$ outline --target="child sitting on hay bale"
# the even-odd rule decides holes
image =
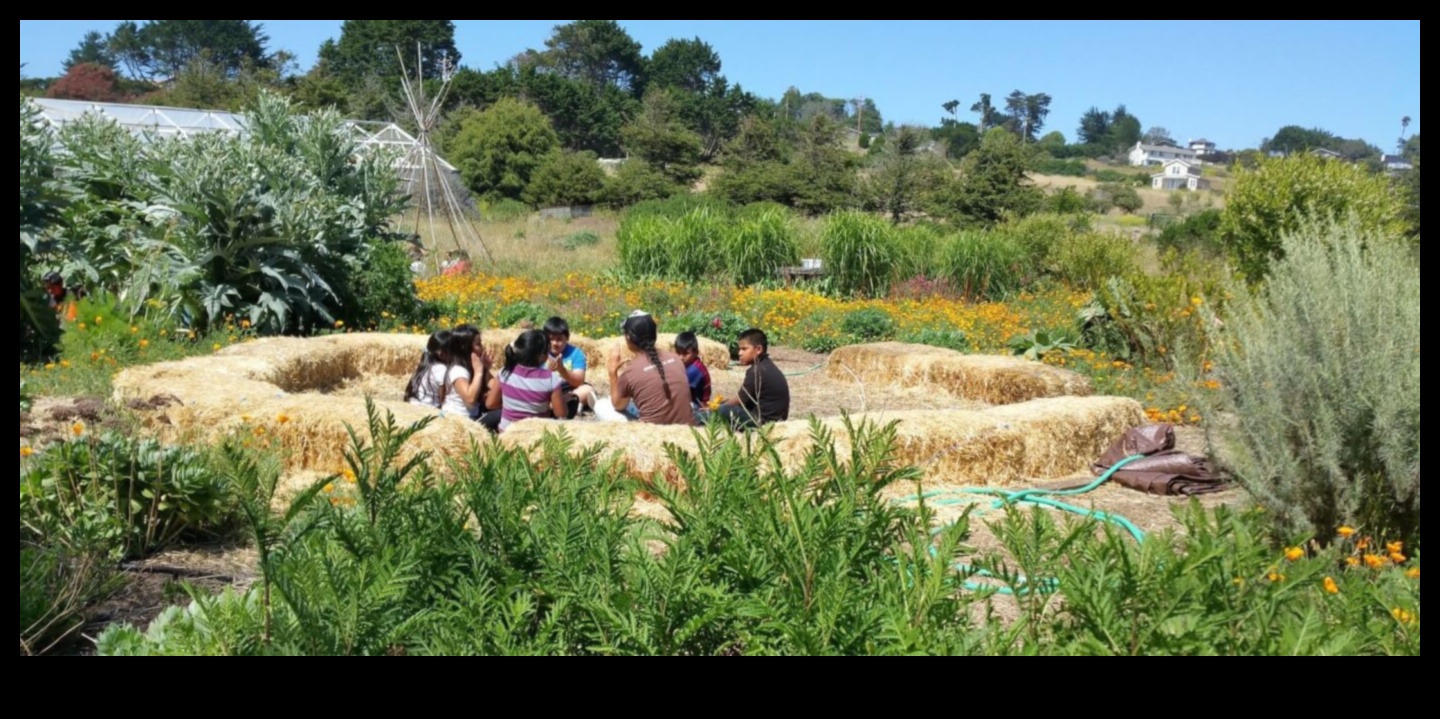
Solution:
[[[448,349],[451,333],[445,329],[431,335],[427,343],[427,347],[405,390],[404,401],[411,404],[439,409],[441,405],[440,389],[445,386],[445,372],[448,368]]]
[[[685,332],[678,335],[674,343],[674,351],[685,363],[687,379],[691,390],[691,409],[698,415],[710,405],[712,394],[712,386],[709,371],[700,356],[700,344],[694,332]]]
[[[763,331],[752,328],[740,334],[738,343],[741,364],[748,367],[742,386],[737,396],[724,403],[713,416],[729,423],[735,429],[751,429],[766,424],[788,420],[790,404],[790,394],[786,378],[768,355],[768,339]]]
[[[496,433],[503,432],[516,422],[532,418],[547,417],[564,418],[567,411],[562,390],[562,377],[545,366],[549,342],[544,332],[530,330],[521,334],[512,345],[506,348],[504,366],[488,393],[486,406],[492,408],[480,421]]]
[[[633,402],[637,419],[645,423],[667,425],[692,425],[696,421],[690,405],[690,392],[683,361],[674,353],[657,351],[658,326],[651,315],[637,310],[623,323],[622,332],[626,341],[624,345],[615,344],[607,361],[611,389],[610,406],[614,408],[627,407]],[[635,356],[627,362],[624,357],[626,348]]]
[[[552,317],[543,325],[549,346],[548,369],[560,377],[566,406],[565,418],[573,419],[584,409],[594,409],[595,393],[593,386],[586,382],[587,368],[587,358],[583,351],[569,343],[571,334],[569,325],[562,317]]]

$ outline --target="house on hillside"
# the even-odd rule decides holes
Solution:
[[[1189,149],[1196,154],[1197,157],[1203,157],[1214,154],[1217,148],[1215,143],[1206,139],[1203,138],[1190,140],[1188,144]]]
[[[1381,154],[1381,162],[1385,170],[1392,173],[1407,171],[1413,169],[1413,164],[1402,155]]]
[[[1327,159],[1343,160],[1344,156],[1340,153],[1326,148],[1316,148],[1311,151],[1313,155]]]
[[[1191,164],[1201,164],[1196,152],[1187,148],[1143,144],[1142,142],[1138,142],[1129,152],[1129,161],[1131,166],[1151,166],[1162,165],[1173,160],[1181,160]]]
[[[1152,175],[1152,188],[1159,190],[1179,190],[1186,189],[1194,191],[1210,189],[1210,181],[1201,176],[1201,168],[1183,160],[1170,160],[1162,165],[1162,171]]]

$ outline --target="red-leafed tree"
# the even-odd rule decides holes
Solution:
[[[78,63],[73,66],[46,91],[46,98],[80,100],[99,102],[112,102],[124,99],[124,94],[119,86],[117,74],[112,68],[93,63]]]

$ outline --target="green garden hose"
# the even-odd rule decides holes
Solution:
[[[897,499],[896,503],[928,501],[933,505],[946,506],[973,504],[965,498],[971,496],[989,496],[998,498],[986,509],[999,509],[1009,505],[1047,507],[1092,518],[1118,526],[1128,532],[1137,542],[1144,540],[1144,532],[1132,522],[1119,515],[1079,507],[1048,498],[1058,496],[1077,496],[1091,492],[1110,480],[1115,472],[1132,462],[1141,459],[1144,455],[1133,455],[1115,464],[1094,481],[1081,488],[1066,490],[1029,489],[1014,491],[985,487],[978,487],[936,490]],[[1004,595],[1025,594],[1029,592],[1030,579],[1020,575],[1017,582],[1018,588],[1000,587],[970,580],[965,582],[964,587],[971,591],[992,591]],[[952,568],[966,576],[990,579],[998,579],[991,573],[963,563],[956,563]],[[1036,582],[1038,592],[1052,592],[1059,588],[1058,580],[1049,578]],[[932,557],[936,549],[931,546]]]

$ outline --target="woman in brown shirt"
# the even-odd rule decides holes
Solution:
[[[608,358],[612,405],[618,409],[625,408],[629,402],[634,401],[641,422],[666,425],[694,425],[694,414],[690,405],[690,391],[683,360],[672,352],[658,350],[656,346],[658,327],[650,314],[636,311],[622,327],[628,351],[635,356],[627,362],[624,349],[617,345]]]

